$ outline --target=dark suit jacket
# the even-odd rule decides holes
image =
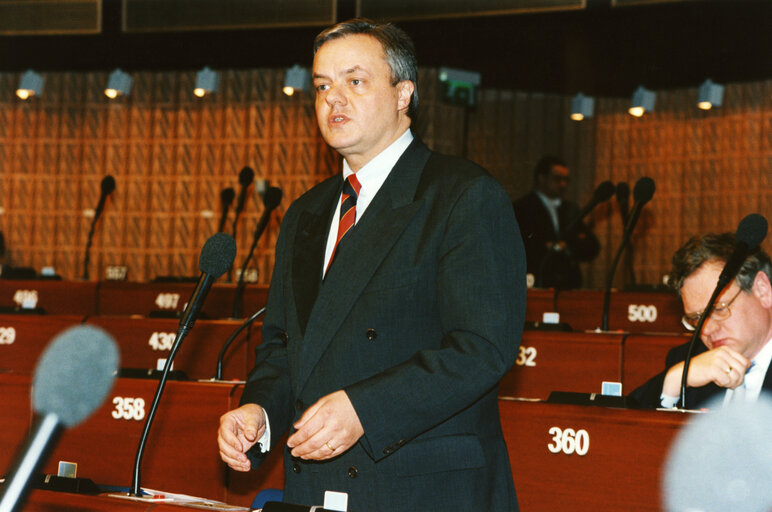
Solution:
[[[688,342],[671,349],[666,356],[665,370],[634,390],[630,395],[636,405],[646,408],[660,408],[660,398],[666,373],[673,366],[685,360],[689,344]],[[698,388],[687,387],[686,394],[686,409],[697,409],[706,405],[713,399],[723,396],[727,389],[710,382],[709,384]],[[761,390],[772,391],[772,372],[767,371]],[[701,342],[696,343],[692,357],[707,351],[707,347]]]
[[[593,232],[581,221],[571,230],[566,229],[579,216],[580,210],[575,203],[563,199],[558,210],[558,221],[561,232],[560,236],[555,230],[549,212],[536,193],[532,191],[515,202],[513,206],[525,247],[527,258],[527,271],[535,276],[537,287],[553,287],[561,289],[581,288],[582,278],[578,262],[590,261],[596,257],[600,249],[599,243]],[[547,250],[547,242],[566,241],[568,251],[556,252]]]
[[[364,436],[349,450],[331,461],[310,463],[292,458],[284,446],[286,471],[285,501],[310,505],[323,503],[323,490],[348,491],[350,510],[365,512],[472,510],[517,511],[515,492],[498,413],[497,383],[513,364],[519,346],[525,311],[525,258],[511,206],[503,189],[482,169],[469,162],[431,152],[416,139],[403,154],[344,245],[340,247],[323,282],[321,278],[325,242],[342,183],[340,175],[322,182],[293,203],[283,219],[256,366],[249,376],[242,401],[258,403],[267,411],[274,441],[280,437],[311,403],[334,391],[345,389],[364,427]]]

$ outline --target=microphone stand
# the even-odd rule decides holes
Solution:
[[[222,380],[222,369],[224,356],[230,346],[241,332],[248,327],[261,315],[265,312],[266,308],[264,306],[238,327],[225,342],[218,356],[216,371],[214,378],[215,382]]]
[[[689,343],[685,360],[682,374],[680,398],[678,403],[680,409],[685,409],[685,405],[688,373],[689,368],[693,351],[704,324],[706,320],[710,315],[714,307],[715,302],[720,294],[726,286],[726,282],[723,286],[717,286],[709,300],[708,304],[704,310],[693,333]]]

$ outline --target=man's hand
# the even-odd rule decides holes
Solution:
[[[245,454],[261,438],[265,431],[265,415],[263,409],[255,404],[246,404],[221,416],[218,434],[218,443],[221,459],[230,467],[235,470],[245,472],[250,470],[251,464]]]
[[[751,363],[748,359],[739,353],[725,346],[721,346],[703,353],[692,358],[688,374],[687,387],[700,387],[712,382],[721,387],[734,389],[742,384],[745,374]],[[684,363],[683,362],[671,367],[666,376],[663,387],[663,394],[671,396],[679,396]]]
[[[356,412],[345,391],[340,390],[323,397],[306,410],[301,417],[293,426],[298,430],[287,440],[287,445],[291,450],[293,456],[309,460],[326,460],[337,456],[344,452],[354,445],[364,433],[363,428]]]

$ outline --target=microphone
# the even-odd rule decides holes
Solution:
[[[101,189],[100,196],[88,234],[84,260],[84,265],[83,280],[89,280],[89,272],[90,250],[95,229],[95,226],[104,208],[108,196],[115,190],[116,184],[115,180],[112,175],[107,175],[102,180],[100,186]]]
[[[233,318],[240,318],[240,303],[243,295],[244,283],[244,274],[248,264],[254,252],[259,239],[265,229],[270,218],[271,213],[280,203],[283,195],[281,188],[268,186],[262,195],[264,208],[256,228],[250,248],[242,266],[234,296]]]
[[[245,166],[239,173],[239,179],[240,189],[239,194],[234,212],[236,213],[233,222],[233,228],[232,230],[234,238],[236,233],[236,225],[238,218],[243,210],[245,205],[248,187],[253,181],[255,173],[249,166]]]
[[[103,329],[89,325],[79,325],[65,330],[56,336],[40,357],[33,377],[32,405],[37,417],[31,431],[10,469],[4,486],[0,492],[0,512],[8,512],[20,510],[30,490],[30,479],[45,462],[64,428],[72,427],[82,422],[98,408],[112,388],[119,361],[119,351],[114,341]]]
[[[577,217],[570,222],[564,231],[568,233],[592,211],[597,205],[610,199],[614,195],[615,187],[611,181],[604,181],[598,185],[594,191],[591,199],[580,212]]]
[[[619,182],[616,187],[616,198],[620,209],[620,213],[622,220],[623,225],[627,224],[629,216],[629,205],[630,189],[629,185],[625,182]]]
[[[215,375],[213,380],[218,381],[222,380],[222,369],[224,357],[229,347],[241,332],[248,327],[260,316],[265,312],[266,308],[264,306],[238,327],[224,343],[218,356]]]
[[[695,415],[676,435],[668,451],[662,471],[663,504],[666,511],[735,511],[752,512],[769,511],[772,507],[772,488],[769,484],[770,462],[772,458],[772,445],[769,440],[768,427],[772,421],[772,400],[768,391],[762,391],[756,402],[732,402],[723,407],[723,395],[714,399],[708,405],[711,413]]]
[[[200,254],[199,265],[202,274],[197,285],[190,298],[180,321],[175,340],[171,348],[161,375],[152,404],[147,414],[143,430],[141,434],[135,459],[131,494],[139,497],[141,486],[140,482],[141,478],[140,472],[141,464],[148,435],[164,389],[173,360],[182,342],[192,327],[207,295],[213,283],[232,266],[236,252],[236,245],[234,240],[230,235],[223,233],[216,233],[207,240]]]
[[[231,187],[227,187],[221,191],[220,195],[222,212],[218,227],[218,232],[223,232],[227,218],[228,211],[235,197],[235,190]]]
[[[741,220],[735,233],[735,245],[732,253],[727,260],[719,277],[714,291],[701,315],[690,340],[683,368],[679,406],[685,408],[687,382],[692,353],[701,332],[704,323],[711,313],[717,298],[730,281],[736,276],[746,259],[749,253],[755,250],[765,238],[768,230],[768,223],[762,215],[756,213],[748,215]]]
[[[622,240],[618,249],[607,277],[606,285],[604,295],[604,300],[602,316],[602,330],[607,332],[610,301],[610,294],[614,276],[624,248],[628,245],[631,234],[637,223],[644,206],[652,199],[655,189],[655,183],[650,177],[642,177],[636,183],[633,190],[634,203],[629,217],[624,229]]]

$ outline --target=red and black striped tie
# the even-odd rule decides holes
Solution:
[[[346,180],[343,187],[338,230],[335,246],[328,265],[328,269],[334,259],[339,246],[350,234],[354,226],[356,218],[356,204],[358,195],[361,189],[361,185],[355,175],[351,174]]]

